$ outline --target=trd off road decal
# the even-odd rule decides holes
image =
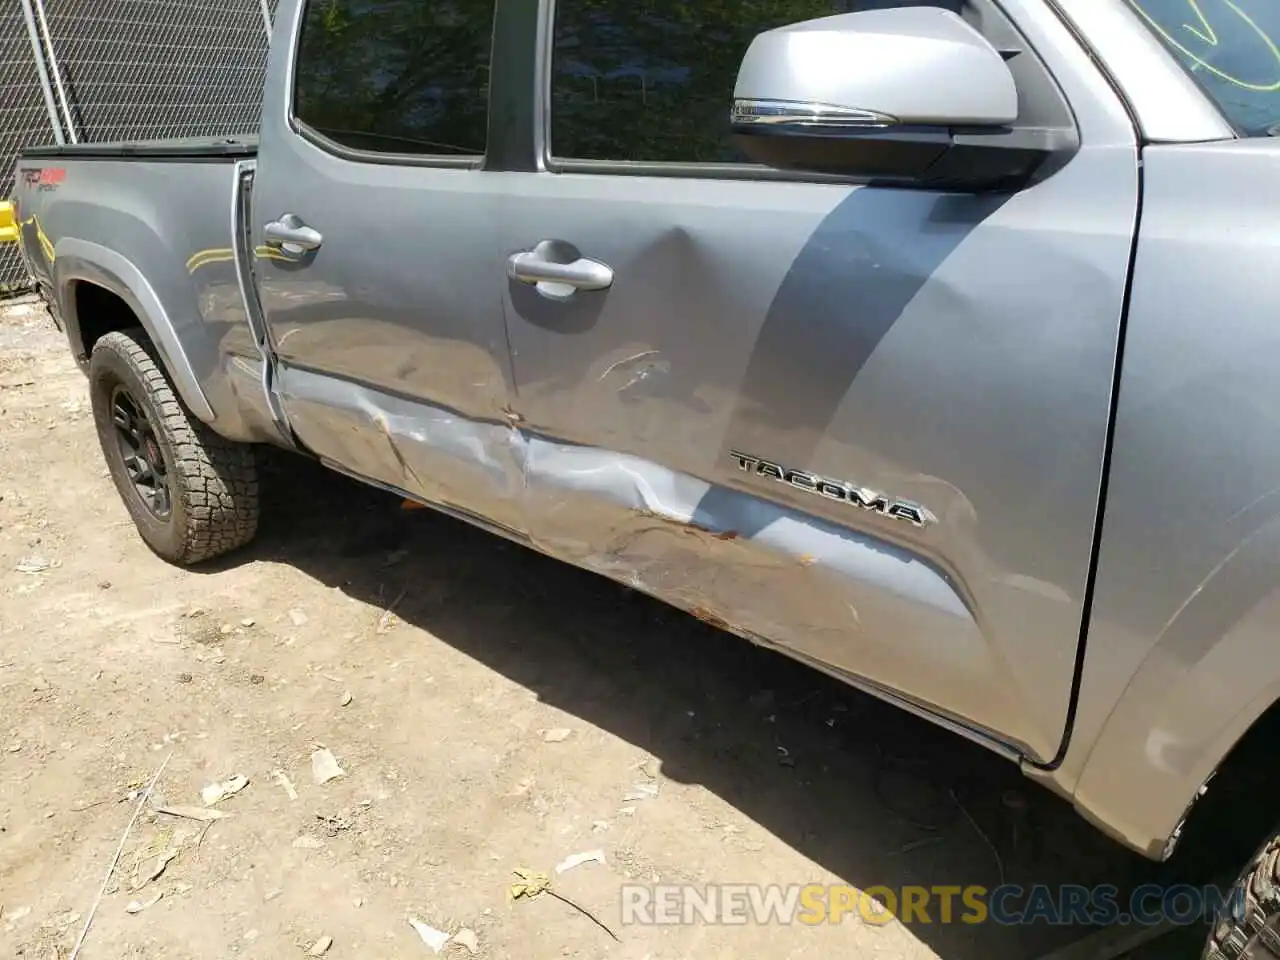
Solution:
[[[34,168],[23,171],[23,176],[26,184],[30,187],[34,187],[40,191],[50,191],[56,189],[66,178],[66,168]]]

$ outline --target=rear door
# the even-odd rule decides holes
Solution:
[[[273,46],[259,160],[252,201],[255,262],[262,310],[279,362],[277,385],[290,425],[304,445],[334,465],[469,515],[483,514],[504,528],[520,529],[518,502],[511,494],[519,472],[507,457],[505,409],[510,400],[510,366],[502,315],[503,266],[495,245],[496,176],[482,169],[488,143],[488,86],[494,13],[494,0],[299,0],[282,6]]]
[[[1070,35],[1040,2],[951,5],[982,29],[1018,38],[1021,105],[1053,95],[1081,138],[1078,153],[1049,177],[1016,195],[977,196],[786,177],[743,163],[726,134],[738,61],[755,33],[790,22],[867,7],[857,0],[691,4],[678,0],[559,0],[544,7],[543,44],[525,82],[535,90],[526,168],[505,175],[500,241],[512,260],[505,298],[520,413],[531,436],[528,521],[531,537],[555,553],[678,603],[702,618],[767,642],[1036,758],[1052,757],[1064,730],[1089,568],[1138,186],[1135,139],[1121,104]],[[570,265],[576,287],[521,275],[536,260]]]

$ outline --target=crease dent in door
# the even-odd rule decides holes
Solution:
[[[950,623],[951,631],[981,642],[970,604],[954,577],[910,551],[751,493],[729,489],[626,453],[554,441],[499,418],[489,421],[281,363],[279,384],[299,436],[336,466],[526,542],[547,553],[666,600],[713,624],[758,641],[784,646],[799,633],[824,632],[856,644],[866,614],[934,630]],[[960,675],[974,671],[974,645],[960,642],[952,651],[938,651]],[[691,576],[693,569],[721,571],[708,591],[705,575]],[[756,603],[733,602],[751,590]]]

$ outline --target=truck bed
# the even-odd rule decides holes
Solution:
[[[55,145],[28,148],[20,153],[20,158],[60,158],[121,160],[135,157],[156,160],[198,161],[203,159],[224,160],[256,157],[259,139],[255,136],[240,137],[201,137]]]
[[[247,252],[240,242],[244,226],[240,184],[256,161],[256,137],[205,137],[67,145],[30,149],[18,158],[15,180],[15,212],[32,275],[51,303],[73,343],[83,342],[121,309],[146,320],[153,340],[182,397],[197,416],[228,422],[230,434],[260,439],[263,431],[243,422],[244,411],[254,409],[239,396],[262,397],[259,349],[248,320],[239,267]],[[111,293],[107,300],[92,292],[98,287]],[[84,350],[77,350],[78,360],[88,363]]]

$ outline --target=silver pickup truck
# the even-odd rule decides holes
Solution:
[[[667,0],[281,0],[274,27],[259,139],[96,144],[28,150],[19,160],[16,202],[25,258],[86,372],[104,455],[142,538],[165,560],[191,564],[245,545],[258,524],[255,444],[275,444],[660,598],[750,640],[772,646],[1004,754],[1118,840],[1156,859],[1169,857],[1201,798],[1223,786],[1225,765],[1272,788],[1280,686],[1280,138],[1280,6],[1261,0],[727,0],[699,5]],[[1269,823],[1241,876],[1242,906],[1211,924],[1205,957],[1280,956],[1280,841]]]

